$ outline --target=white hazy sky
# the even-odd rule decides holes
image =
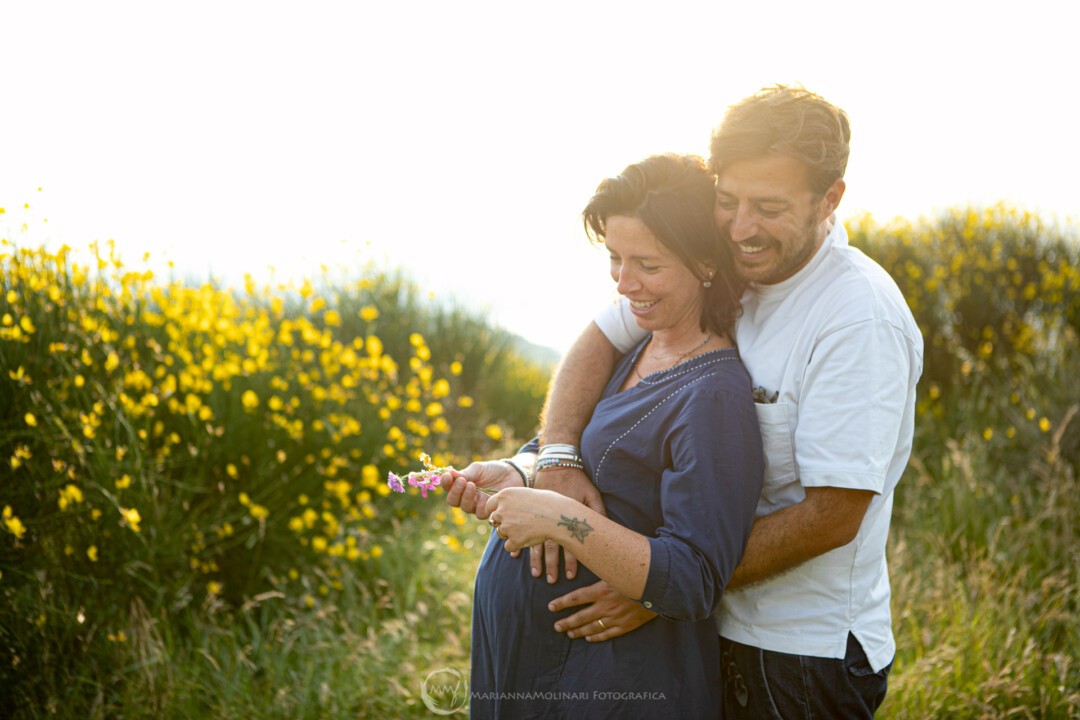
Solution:
[[[945,207],[1002,200],[1061,219],[1080,215],[1076,14],[1070,3],[1053,1],[759,2],[390,2],[2,2],[0,14],[0,207],[7,207],[5,237],[24,221],[32,231],[17,237],[79,246],[113,238],[127,262],[172,260],[180,273],[202,281],[212,274],[235,286],[246,271],[267,282],[317,276],[321,265],[357,269],[368,259],[402,267],[440,298],[456,297],[531,340],[563,350],[613,292],[605,254],[585,241],[578,214],[599,180],[652,152],[707,152],[708,135],[728,104],[774,82],[800,82],[849,111],[854,134],[842,216],[866,210],[881,218],[932,214]]]

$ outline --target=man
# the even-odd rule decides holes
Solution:
[[[739,273],[749,282],[735,340],[751,376],[766,456],[766,480],[746,551],[726,591],[717,619],[723,656],[725,714],[734,717],[871,717],[884,697],[895,647],[889,607],[890,593],[885,553],[894,490],[910,454],[914,423],[915,386],[922,370],[922,338],[901,294],[885,270],[847,243],[846,233],[833,214],[844,194],[850,132],[846,113],[803,88],[775,86],[731,106],[712,138],[710,164],[717,177],[716,219],[721,241],[733,244]],[[575,445],[617,356],[642,336],[626,303],[603,311],[574,345],[557,373],[545,413],[543,442]],[[584,607],[555,628],[597,642],[631,631],[651,617],[646,609],[600,584],[559,598],[552,608]],[[597,504],[595,493],[580,471],[557,468],[536,473],[536,483]],[[484,514],[475,489],[463,480],[448,485],[451,502]],[[499,484],[494,467],[486,464],[465,475],[481,485]],[[549,581],[553,566],[548,552]]]

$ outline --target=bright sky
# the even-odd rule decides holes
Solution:
[[[774,82],[800,82],[849,111],[854,132],[842,216],[865,210],[881,218],[929,214],[954,205],[1002,200],[1061,219],[1080,215],[1075,9],[1057,0],[958,2],[648,2],[239,2],[191,0],[183,3],[109,2],[6,3],[0,18],[0,202],[8,228],[26,221],[33,237],[76,246],[113,238],[126,261],[135,265],[145,252],[200,282],[212,274],[235,286],[246,271],[265,281],[318,276],[320,264],[357,271],[367,259],[402,267],[440,299],[457,298],[531,340],[563,351],[613,292],[604,252],[587,244],[578,215],[599,180],[652,152],[707,152],[708,135],[728,104]]]

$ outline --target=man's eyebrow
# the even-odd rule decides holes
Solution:
[[[752,202],[759,203],[790,204],[791,200],[792,199],[782,196],[765,196],[749,198]],[[727,197],[735,198],[735,195],[729,192],[717,188],[716,193],[718,195],[723,195]]]

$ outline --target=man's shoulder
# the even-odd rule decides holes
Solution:
[[[881,265],[857,248],[843,246],[833,248],[815,280],[816,289],[824,304],[850,319],[885,320],[895,323],[914,326],[914,320],[903,294],[894,279]]]

